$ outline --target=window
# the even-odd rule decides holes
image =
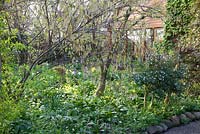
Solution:
[[[156,31],[156,36],[155,40],[157,41],[161,41],[163,39],[164,33],[164,29],[163,28],[160,28],[156,29],[155,33]]]

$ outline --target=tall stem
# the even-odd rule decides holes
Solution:
[[[164,103],[167,105],[169,104],[171,93],[167,93],[165,97]]]
[[[147,104],[147,96],[148,94],[145,86],[144,98],[143,105],[144,103],[144,108],[146,108]]]

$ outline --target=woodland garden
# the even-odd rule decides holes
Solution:
[[[109,133],[116,134],[132,133],[135,134],[143,132],[148,126],[156,124],[162,120],[174,115],[180,114],[189,111],[200,111],[200,4],[200,0],[167,0],[165,6],[165,12],[158,6],[153,7],[143,4],[148,0],[36,0],[0,0],[0,37],[0,134],[96,134],[100,133],[105,134]],[[164,33],[162,41],[155,41],[148,46],[143,39],[139,44],[130,39],[130,31],[147,17],[163,17],[164,25]],[[130,17],[137,11],[140,17]]]

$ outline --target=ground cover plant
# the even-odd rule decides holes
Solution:
[[[96,90],[96,85],[92,80],[85,79],[84,77],[69,70],[67,74],[68,82],[64,83],[64,84],[60,82],[61,77],[57,74],[56,70],[54,70],[47,65],[43,65],[37,68],[33,71],[32,75],[39,71],[42,71],[38,76],[28,81],[25,86],[24,97],[16,105],[14,102],[8,101],[4,103],[1,102],[2,107],[1,112],[8,115],[3,115],[4,118],[0,124],[5,126],[1,129],[1,133],[61,133],[59,134],[66,133],[139,133],[145,129],[148,125],[157,123],[163,119],[173,115],[182,113],[186,111],[200,111],[199,98],[194,99],[194,96],[190,97],[183,93],[179,96],[172,94],[171,97],[171,101],[166,105],[161,97],[155,97],[152,104],[151,96],[148,96],[146,102],[146,107],[143,106],[143,99],[145,91],[133,81],[132,77],[123,72],[122,74],[116,72],[115,74],[124,79],[115,78],[109,81],[107,85],[105,94],[101,97],[97,97],[94,95]],[[2,110],[8,110],[9,107],[11,113],[6,113]]]
[[[200,5],[199,0],[183,0],[167,1],[166,6],[166,12],[163,13],[160,4],[149,8],[143,5],[143,1],[124,0],[122,1],[114,0],[110,1],[104,0],[93,0],[89,1],[81,0],[46,0],[42,1],[38,0],[33,1],[13,0],[4,0],[0,2],[0,121],[0,133],[5,134],[108,134],[123,134],[127,133],[136,134],[142,133],[148,126],[157,124],[161,121],[174,115],[181,114],[187,111],[200,111],[199,49],[200,35],[199,37]],[[163,41],[151,42],[153,44],[147,44],[145,37],[148,33],[148,29],[141,37],[143,40],[136,44],[137,39],[133,39],[129,32],[146,18],[161,18],[165,15],[165,35]],[[130,15],[136,13],[141,16],[131,18]],[[141,11],[137,12],[140,7]]]

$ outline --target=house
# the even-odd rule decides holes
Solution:
[[[129,30],[128,34],[130,39],[136,43],[136,44],[139,43],[140,44],[145,41],[148,45],[151,45],[155,42],[159,42],[163,39],[164,31],[164,24],[165,10],[166,0],[148,0],[148,1],[144,3],[139,5],[135,11],[136,12],[133,12],[129,18],[130,22],[132,20],[138,20],[138,22],[137,24],[133,26],[132,30]]]

